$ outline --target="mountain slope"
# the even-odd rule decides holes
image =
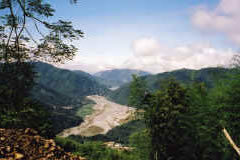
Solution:
[[[137,74],[135,75],[142,76],[148,75],[151,73],[147,72],[138,70],[124,69],[112,69],[114,70],[109,70],[96,73],[94,76],[99,77],[98,82],[106,85],[107,84],[112,87],[120,86],[124,84],[125,83],[129,83],[132,79],[132,74]]]
[[[85,99],[86,96],[96,94],[101,95],[105,95],[109,90],[104,86],[96,82],[92,76],[84,72],[80,73],[82,74],[72,72],[72,71],[57,68],[52,65],[40,62],[35,63],[35,70],[38,76],[36,80],[37,84],[32,91],[32,97],[42,103],[46,105],[46,109],[51,115],[51,121],[53,124],[53,133],[56,134],[60,132],[64,129],[79,125],[84,120],[76,115],[77,110],[85,104],[91,103],[90,101]]]
[[[82,99],[83,98],[89,95],[97,94],[100,95],[105,95],[108,91],[108,90],[105,86],[101,85],[93,78],[89,74],[82,72],[82,74],[72,72],[72,71],[57,68],[49,64],[39,62],[35,64],[35,69],[38,75],[37,81],[38,85],[33,91],[33,94],[35,98],[41,101],[44,100],[45,102],[49,102],[50,104],[61,105],[65,105],[73,103],[79,103]]]
[[[174,78],[178,81],[183,84],[189,84],[195,81],[200,82],[204,82],[209,88],[213,87],[215,82],[220,79],[224,77],[228,71],[231,71],[229,69],[219,68],[204,68],[206,69],[196,70],[183,69],[170,72],[166,72],[154,75],[150,75],[141,77],[142,79],[146,81],[147,85],[150,90],[154,91],[160,88],[162,84],[162,81],[167,78]],[[125,105],[129,104],[128,103],[128,99],[130,92],[130,83],[129,83],[122,86],[116,90],[114,91],[109,95],[110,99],[117,103]]]

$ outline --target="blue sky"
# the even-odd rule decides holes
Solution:
[[[199,50],[214,49],[214,54],[218,55],[217,51],[221,56],[225,52],[235,51],[238,45],[234,41],[225,29],[219,30],[219,26],[209,25],[213,28],[208,31],[208,25],[209,21],[206,20],[206,16],[214,15],[218,16],[217,12],[222,9],[224,11],[226,10],[222,7],[222,3],[227,0],[100,0],[80,0],[76,5],[72,5],[67,1],[61,2],[54,0],[50,2],[56,10],[56,16],[72,21],[75,27],[82,29],[85,33],[85,38],[75,43],[78,47],[79,51],[73,62],[66,63],[63,67],[71,69],[78,69],[93,73],[101,70],[115,68],[128,68],[148,70],[154,73],[177,69],[185,66],[180,62],[167,61],[163,59],[173,59],[181,54],[183,55],[187,53],[176,53],[179,47],[184,47],[193,52],[200,52]],[[198,64],[197,67],[193,65],[186,66],[195,69],[208,66],[208,64]],[[194,63],[204,62],[202,57],[197,59],[191,55],[195,59]],[[234,6],[237,0],[229,0]],[[147,58],[140,54],[144,49],[144,55],[148,54]],[[170,67],[156,67],[164,64]],[[152,53],[154,47],[157,50],[156,53]],[[168,54],[173,56],[178,55],[174,57],[167,57]],[[156,56],[159,61],[153,61]],[[142,44],[139,47],[138,43]]]

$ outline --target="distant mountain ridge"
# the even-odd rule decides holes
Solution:
[[[106,95],[109,90],[104,86],[100,84],[89,74],[84,72],[78,73],[69,70],[57,68],[52,65],[46,63],[38,62],[35,65],[35,70],[38,76],[37,81],[37,86],[33,90],[33,95],[36,99],[56,105],[67,105],[73,103],[79,103],[85,96],[97,94],[100,95]]]
[[[147,87],[151,90],[154,91],[160,88],[162,84],[161,85],[162,80],[169,78],[174,78],[178,81],[183,84],[189,84],[193,82],[204,82],[207,86],[209,88],[213,87],[216,82],[217,81],[225,77],[227,72],[231,71],[230,69],[220,68],[203,68],[205,69],[196,70],[186,69],[182,69],[169,72],[160,73],[155,75],[149,75],[141,77],[147,83]],[[109,96],[110,100],[120,104],[127,105],[128,103],[128,98],[130,94],[130,83],[127,83],[122,86],[116,90],[112,92]]]
[[[129,69],[114,69],[112,70],[108,70],[95,73],[94,76],[98,77],[97,81],[102,84],[107,85],[111,87],[117,87],[122,85],[126,83],[129,83],[132,79],[132,75],[134,74],[140,76],[150,75],[151,73],[145,71]]]
[[[46,63],[38,62],[35,65],[35,72],[37,72],[37,76],[36,81],[37,85],[33,88],[32,93],[32,97],[37,100],[44,104],[51,115],[50,118],[53,124],[53,133],[56,134],[67,128],[70,128],[78,125],[83,122],[82,117],[77,116],[76,114],[77,110],[86,104],[91,103],[90,100],[86,100],[85,97],[89,95],[94,95],[96,94],[101,95],[105,95],[110,91],[106,87],[100,84],[89,74],[84,72],[78,73],[69,70],[57,68],[52,65]]]

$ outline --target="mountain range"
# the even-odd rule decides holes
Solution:
[[[161,88],[162,82],[164,80],[168,78],[173,78],[180,82],[181,83],[186,85],[190,84],[194,82],[204,82],[207,87],[209,88],[213,87],[215,83],[217,83],[218,80],[223,79],[226,75],[226,73],[230,71],[230,69],[220,68],[206,68],[198,70],[182,69],[169,72],[159,73],[159,74],[143,76],[141,77],[146,83],[148,88],[152,91],[154,91]],[[127,83],[122,86],[116,90],[112,92],[109,96],[110,100],[120,104],[127,105],[128,103],[128,98],[130,94],[130,83]]]
[[[49,104],[58,105],[62,106],[76,103],[80,103],[85,96],[97,94],[100,95],[105,95],[110,91],[105,86],[100,84],[89,74],[81,71],[75,72],[69,70],[57,68],[52,65],[46,63],[38,62],[35,65],[35,70],[37,73],[37,86],[33,90],[33,97],[39,100]]]
[[[126,83],[128,83],[132,80],[132,76],[133,74],[139,76],[141,76],[150,75],[151,73],[144,71],[139,70],[125,69],[115,69],[111,70],[108,70],[95,73],[94,76],[98,77],[97,80],[100,83],[105,85],[109,87],[118,87]]]
[[[46,103],[54,105],[58,105],[63,106],[82,103],[84,98],[89,95],[96,95],[108,96],[110,100],[112,100],[120,104],[127,105],[128,98],[130,91],[130,83],[132,79],[132,74],[135,74],[141,77],[146,82],[149,89],[153,91],[159,89],[161,86],[161,81],[165,79],[170,77],[174,78],[183,84],[187,84],[198,81],[199,82],[203,82],[209,87],[213,87],[217,80],[223,78],[225,74],[230,69],[220,68],[206,68],[198,70],[182,69],[169,72],[166,72],[153,75],[148,72],[138,70],[122,69],[118,69],[110,70],[99,72],[93,75],[79,70],[73,71],[58,68],[46,63],[39,62],[35,64],[38,75],[37,81],[38,85],[34,88],[33,92],[33,96],[37,99]],[[117,87],[119,86],[121,87],[111,92],[108,88],[113,87]]]
[[[130,92],[130,83],[132,74],[138,74],[146,83],[148,88],[152,91],[154,91],[160,88],[164,79],[169,78],[174,78],[183,84],[187,85],[197,81],[198,82],[204,82],[210,89],[220,79],[224,78],[230,69],[218,68],[208,68],[197,70],[184,69],[168,72],[161,73],[153,75],[147,72],[134,70],[117,70],[105,71],[92,75],[82,71],[72,71],[58,68],[52,65],[40,62],[35,64],[35,70],[37,73],[37,86],[32,90],[33,97],[43,103],[47,104],[50,108],[49,110],[53,113],[52,116],[54,123],[56,134],[67,128],[78,125],[83,121],[81,117],[76,116],[76,111],[85,104],[91,103],[84,98],[90,95],[100,95],[108,97],[108,99],[120,104],[128,105],[128,99]],[[112,91],[107,88],[120,85],[120,88]],[[71,108],[66,110],[66,106]]]

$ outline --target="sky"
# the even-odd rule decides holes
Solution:
[[[78,0],[78,3],[74,5],[69,3],[69,1],[63,1],[51,0],[52,5],[56,10],[56,17],[72,21],[74,26],[82,30],[85,34],[84,38],[74,43],[79,49],[74,59],[58,67],[74,70],[81,70],[91,73],[95,73],[100,71],[118,68],[140,69],[154,73],[159,73],[183,68],[198,69],[208,67],[227,66],[231,61],[232,56],[238,53],[240,42],[240,12],[239,8],[240,4],[240,0],[100,0]]]

